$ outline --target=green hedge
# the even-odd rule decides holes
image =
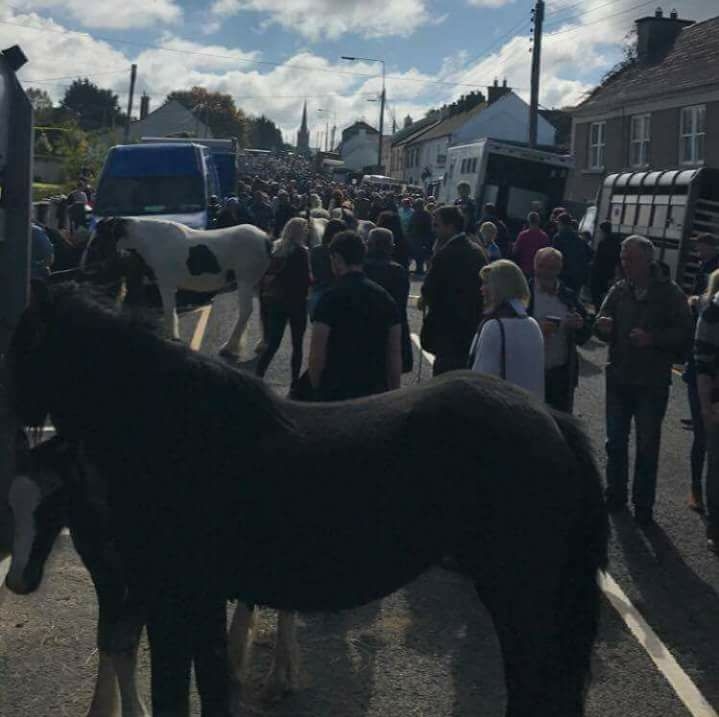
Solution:
[[[64,184],[33,183],[32,188],[32,195],[33,201],[39,201],[48,197],[51,196],[63,193]]]

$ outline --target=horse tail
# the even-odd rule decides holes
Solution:
[[[609,523],[603,498],[601,479],[594,457],[590,440],[577,421],[567,414],[552,410],[552,415],[575,458],[573,478],[581,484],[580,505],[569,535],[569,554],[561,576],[559,622],[561,647],[570,685],[576,695],[584,695],[589,682],[592,650],[598,630],[601,592],[598,581],[598,571],[606,569],[608,558]]]

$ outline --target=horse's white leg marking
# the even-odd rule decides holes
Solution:
[[[136,679],[137,661],[137,647],[130,651],[114,654],[112,659],[119,686],[122,708],[122,717],[150,717],[150,713],[145,706],[138,692]]]
[[[266,700],[278,700],[297,687],[298,682],[300,657],[296,634],[296,613],[282,611],[278,612],[278,625],[273,663],[270,673],[266,681],[263,695]]]
[[[228,649],[233,677],[237,683],[241,683],[247,660],[253,642],[257,613],[256,608],[250,608],[242,602],[238,602],[233,616],[228,639]]]
[[[27,476],[19,476],[12,481],[8,497],[9,504],[12,510],[14,522],[13,551],[11,565],[6,580],[11,590],[23,591],[22,581],[24,572],[28,565],[35,536],[35,522],[34,518],[35,510],[41,501],[42,495],[39,486]]]
[[[119,717],[120,695],[112,656],[100,650],[98,670],[93,699],[86,717]]]
[[[240,341],[242,337],[253,310],[253,303],[254,287],[244,282],[238,281],[237,295],[238,299],[238,318],[232,333],[226,344],[222,347],[221,351],[225,351],[232,354],[239,354],[240,346]]]
[[[170,338],[179,339],[179,322],[176,310],[176,287],[169,287],[165,285],[160,285],[159,291],[160,291],[166,328],[167,333]]]

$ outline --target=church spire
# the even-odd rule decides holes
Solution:
[[[310,152],[310,136],[308,124],[307,105],[307,101],[305,100],[303,108],[301,126],[297,135],[297,149],[298,153],[308,155]]]

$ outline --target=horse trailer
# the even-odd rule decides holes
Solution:
[[[507,223],[514,228],[520,228],[531,210],[549,210],[562,204],[567,178],[574,165],[573,157],[529,148],[521,145],[484,138],[476,142],[448,148],[447,169],[440,191],[440,199],[449,204],[458,198],[457,187],[460,182],[467,182],[471,188],[471,195],[480,206],[489,203],[494,204]]]
[[[696,237],[704,232],[719,235],[719,169],[695,168],[695,169],[617,173],[606,176],[599,192],[595,220],[595,243],[599,235],[598,228],[601,223],[607,221],[611,223],[613,233],[624,238],[633,234],[645,236],[653,242],[657,250],[656,259],[668,267],[673,279],[687,291],[691,290],[700,262],[696,249]]]

